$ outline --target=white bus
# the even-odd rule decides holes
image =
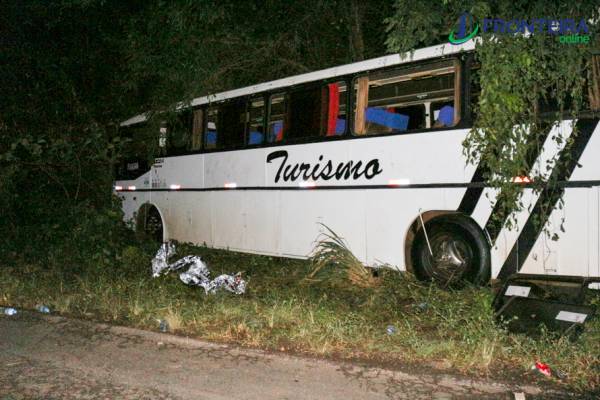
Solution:
[[[142,228],[154,227],[160,239],[181,241],[241,252],[306,259],[325,225],[345,239],[354,255],[367,265],[384,264],[414,272],[420,279],[465,280],[480,284],[518,272],[565,275],[600,276],[600,130],[597,119],[567,120],[551,128],[532,168],[542,168],[556,153],[568,160],[564,169],[551,172],[559,185],[537,194],[523,184],[525,210],[516,214],[517,229],[510,229],[495,215],[500,207],[493,203],[497,189],[483,185],[481,168],[467,163],[461,147],[471,125],[472,106],[478,90],[472,82],[473,41],[458,46],[445,44],[322,70],[198,98],[180,110],[182,125],[161,127],[165,155],[144,170],[142,163],[128,163],[128,179],[116,181],[114,188],[123,201],[124,216]],[[563,155],[553,136],[570,137],[574,123],[580,128],[573,151]],[[144,113],[121,123],[122,128],[138,131],[146,128],[147,118]],[[555,242],[542,233],[544,225],[553,231],[565,216],[565,230]],[[555,207],[564,194],[564,208]]]

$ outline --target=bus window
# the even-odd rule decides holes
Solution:
[[[347,89],[345,81],[327,84],[323,89],[324,95],[324,108],[325,114],[323,128],[324,134],[329,137],[343,135],[346,129],[346,99]]]
[[[265,103],[263,98],[251,99],[249,103],[248,116],[248,145],[256,145],[263,144],[265,140],[264,135],[264,125]]]
[[[286,139],[297,139],[320,135],[323,124],[323,105],[328,96],[323,96],[323,89],[318,86],[313,86],[292,91],[289,95],[288,119]]]
[[[175,155],[184,153],[189,149],[191,140],[192,114],[190,111],[185,111],[179,113],[167,123],[168,141],[168,148],[167,154]]]
[[[204,145],[205,149],[213,149],[217,148],[217,140],[218,130],[217,132],[219,108],[215,107],[212,107],[207,110],[207,120],[205,133],[204,138]]]
[[[410,130],[454,126],[458,121],[459,114],[458,103],[457,79],[458,61],[448,60],[433,64],[425,65],[410,69],[376,72],[368,76],[359,77],[355,82],[355,111],[354,130],[357,135],[367,135],[405,132]]]
[[[193,111],[192,139],[191,144],[191,150],[193,151],[201,149],[202,136],[203,118],[203,109],[197,109]]]
[[[284,93],[271,96],[270,101],[269,121],[268,130],[268,135],[267,139],[269,143],[281,142],[283,139],[286,126],[285,120],[287,96]]]
[[[229,149],[243,147],[246,122],[246,102],[237,100],[225,103],[220,108],[219,123],[220,132],[220,137],[217,137],[217,147]]]
[[[122,152],[122,161],[116,167],[116,178],[119,180],[126,180],[135,179],[145,172],[149,170],[148,159],[149,155],[153,153],[153,147],[156,142],[156,135],[154,130],[150,130],[146,123],[119,128],[120,135],[124,138]]]

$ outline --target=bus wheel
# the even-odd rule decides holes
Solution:
[[[479,285],[489,282],[491,265],[489,246],[479,226],[473,221],[456,213],[435,218],[426,223],[427,238],[422,227],[416,234],[411,251],[411,256],[414,272],[418,279],[426,281],[433,281],[444,287],[458,286],[467,282]]]
[[[163,242],[163,228],[162,219],[158,210],[154,205],[146,204],[141,207],[139,211],[136,225],[138,234],[145,238],[158,242]]]

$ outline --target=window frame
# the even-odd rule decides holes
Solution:
[[[318,133],[314,135],[292,138],[286,137],[285,134],[281,141],[269,142],[265,139],[265,147],[269,147],[283,145],[289,145],[307,143],[313,143],[322,141],[339,140],[349,137],[349,112],[351,101],[351,96],[349,92],[350,82],[349,75],[340,76],[308,83],[290,86],[281,90],[275,90],[268,92],[266,96],[268,103],[268,109],[265,118],[265,126],[268,132],[271,119],[271,99],[275,96],[283,94],[286,99],[286,119],[288,118],[289,96],[293,93],[317,89],[322,90],[328,85],[334,83],[344,83],[346,86],[346,98],[344,103],[346,110],[344,131],[337,135],[326,136],[323,132],[323,126],[320,127]],[[323,125],[323,120],[320,124]]]
[[[208,120],[209,110],[214,107],[218,108],[217,115],[217,123],[219,117],[220,111],[219,107],[221,102],[217,102],[211,103],[210,102],[203,106],[204,112],[202,136],[202,148],[201,152],[210,152],[221,151],[225,149],[219,149],[217,146],[218,141],[218,137],[215,140],[215,148],[207,148],[207,143],[206,136],[208,128]],[[217,134],[218,135],[218,131]]]
[[[463,61],[458,57],[454,56],[452,57],[439,57],[424,61],[405,65],[364,71],[356,74],[352,77],[351,84],[349,88],[351,92],[351,101],[350,108],[348,112],[352,112],[350,136],[356,138],[386,136],[401,135],[457,129],[462,128],[464,119],[463,112],[464,91],[463,86]],[[376,133],[368,134],[367,132],[359,133],[356,130],[356,121],[357,91],[355,87],[359,79],[367,77],[374,74],[392,71],[405,71],[406,73],[397,75],[400,76],[410,74],[410,71],[424,66],[442,62],[442,61],[453,60],[454,76],[454,118],[455,122],[452,126],[446,127],[431,127],[427,128],[408,129],[404,131],[384,133]],[[424,69],[418,72],[427,72],[429,69]],[[366,102],[368,103],[368,91]],[[425,115],[425,121],[427,121],[427,115]]]
[[[238,141],[238,144],[234,146],[228,145],[223,144],[223,147],[217,147],[216,151],[217,150],[225,151],[228,150],[235,150],[244,149],[247,145],[247,129],[248,107],[248,100],[247,96],[242,96],[224,100],[220,102],[218,106],[223,108],[232,107],[232,108],[240,105],[239,109],[243,109],[243,114],[245,118],[243,125],[243,131],[240,133],[242,134],[241,141]],[[222,118],[223,111],[219,110],[219,118]],[[219,135],[217,135],[217,146],[219,143]],[[221,120],[217,121],[223,125]],[[242,122],[237,122],[240,124]]]
[[[287,110],[288,104],[289,98],[288,100],[289,91],[285,90],[277,90],[268,93],[266,97],[268,102],[267,107],[265,130],[265,139],[264,143],[265,147],[275,146],[284,144],[286,141],[285,132],[281,141],[276,141],[271,142],[268,140],[270,133],[271,126],[272,98],[276,96],[283,95],[285,104],[284,117],[283,119],[284,123],[283,129],[285,129],[285,122],[287,118]]]
[[[192,127],[191,136],[190,151],[195,152],[202,151],[204,143],[204,125],[206,118],[206,107],[198,107],[192,108]],[[194,146],[197,139],[198,145]],[[199,121],[195,118],[199,115]],[[196,134],[199,136],[196,138]]]
[[[267,143],[267,125],[268,121],[267,119],[270,97],[263,93],[259,93],[244,97],[246,102],[246,116],[247,120],[245,124],[245,133],[244,144],[243,148],[250,148],[252,149],[262,147]],[[250,111],[252,102],[257,100],[262,98],[263,104],[263,113],[262,117],[263,135],[263,139],[262,143],[254,144],[249,144],[250,138]]]

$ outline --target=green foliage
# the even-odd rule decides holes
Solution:
[[[7,1],[0,6],[0,21],[2,40],[0,58],[9,62],[0,64],[0,86],[4,90],[0,104],[0,196],[2,203],[0,226],[0,253],[24,258],[33,257],[45,260],[64,257],[64,262],[76,264],[89,257],[105,265],[107,253],[112,251],[112,235],[119,235],[122,224],[111,191],[114,166],[120,155],[124,141],[117,133],[116,122],[129,112],[129,98],[120,93],[124,88],[118,77],[123,75],[123,65],[115,61],[121,57],[123,18],[129,7],[121,2],[25,2]]]
[[[511,216],[528,205],[522,202],[523,188],[512,183],[514,177],[527,175],[535,182],[534,191],[538,192],[551,183],[549,171],[565,166],[557,164],[557,156],[539,165],[534,165],[534,155],[543,144],[544,133],[564,119],[573,119],[585,106],[586,68],[590,60],[591,51],[598,46],[598,25],[591,22],[600,18],[596,1],[569,2],[523,1],[453,1],[421,3],[417,8],[411,8],[412,1],[396,0],[396,14],[388,20],[388,50],[403,51],[426,45],[446,42],[448,33],[453,29],[460,14],[468,10],[480,22],[485,18],[502,18],[507,21],[517,18],[541,18],[546,17],[586,19],[594,44],[576,45],[560,43],[555,35],[535,34],[527,38],[517,35],[484,35],[476,46],[476,55],[481,66],[479,77],[482,90],[476,110],[476,120],[464,144],[464,151],[469,161],[482,166],[487,172],[484,177],[488,183],[498,188],[499,216]],[[558,104],[558,111],[544,120],[540,114],[539,104],[550,101]],[[557,134],[550,138],[559,144],[564,144],[564,138]],[[411,9],[409,13],[402,12]]]

